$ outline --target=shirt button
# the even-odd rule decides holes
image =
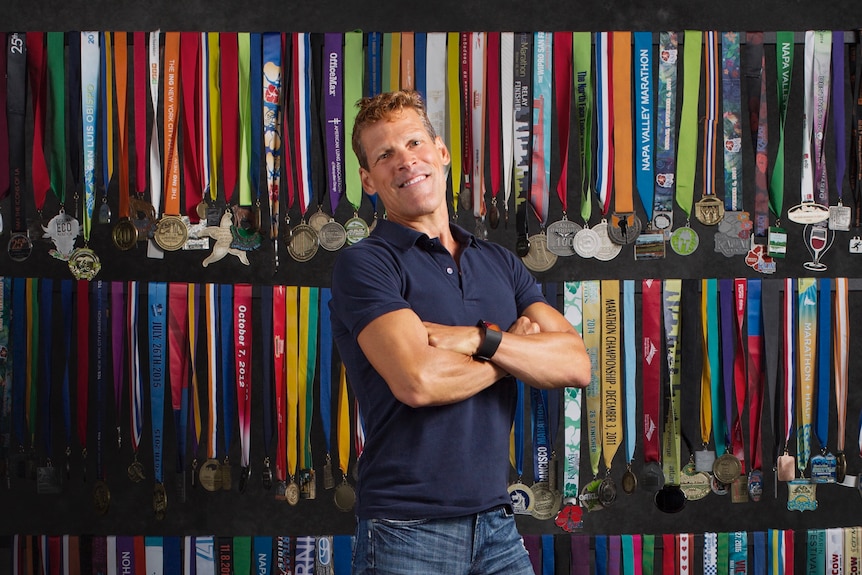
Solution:
[[[447,267],[446,270],[447,274],[452,275],[454,272],[453,268],[449,267]]]

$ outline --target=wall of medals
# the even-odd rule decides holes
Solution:
[[[523,418],[518,417],[510,494],[533,557],[558,557],[555,572],[641,557],[707,572],[707,559],[757,561],[761,550],[803,573],[803,557],[831,558],[840,546],[848,564],[858,555],[859,441],[855,426],[862,399],[850,383],[860,361],[850,354],[852,317],[861,311],[854,265],[862,250],[858,34],[850,31],[730,32],[687,30],[676,32],[387,33],[37,32],[2,33],[5,115],[0,114],[0,274],[3,288],[0,330],[0,522],[1,552],[33,565],[81,560],[88,566],[152,556],[176,566],[194,550],[212,566],[219,556],[288,558],[295,563],[343,553],[353,527],[353,467],[362,447],[361,424],[327,329],[329,270],[340,249],[364,239],[386,208],[362,193],[349,140],[356,99],[385,90],[410,87],[424,94],[432,124],[453,153],[448,202],[456,223],[517,253],[584,337],[595,364],[593,385],[582,393],[524,393]]]

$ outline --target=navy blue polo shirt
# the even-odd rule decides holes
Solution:
[[[357,514],[361,519],[378,518],[405,519],[454,517],[478,512],[509,501],[507,489],[509,467],[508,440],[514,414],[516,390],[513,378],[506,377],[469,399],[451,405],[411,408],[396,399],[383,379],[369,363],[358,344],[357,336],[373,319],[397,309],[412,309],[422,320],[448,325],[474,325],[481,319],[508,328],[530,304],[545,300],[530,273],[513,253],[497,244],[479,240],[458,226],[450,225],[454,237],[463,247],[459,267],[438,239],[386,220],[380,220],[371,236],[341,252],[333,269],[331,311],[333,335],[363,417],[366,443],[358,464]]]

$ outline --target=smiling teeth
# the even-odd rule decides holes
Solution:
[[[425,179],[426,177],[425,175],[421,175],[411,179],[401,184],[400,187],[403,188],[416,183],[420,181]]]

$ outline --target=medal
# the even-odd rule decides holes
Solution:
[[[642,476],[640,483],[644,489],[650,492],[656,492],[664,485],[665,481],[664,473],[660,463],[655,461],[645,463],[641,476]]]
[[[830,215],[828,207],[812,201],[808,201],[797,205],[790,208],[787,213],[787,218],[796,223],[803,224],[814,224],[826,221]]]
[[[153,235],[156,225],[156,218],[154,206],[150,203],[134,195],[130,195],[129,200],[129,210],[130,218],[138,231],[138,237],[139,241],[144,241]]]
[[[199,219],[203,221],[207,221],[208,217],[208,213],[209,207],[207,203],[203,200],[197,204],[195,208],[196,213]]]
[[[652,228],[661,232],[664,236],[666,240],[670,238],[673,219],[673,213],[670,211],[654,211],[651,223]]]
[[[600,240],[596,232],[589,228],[585,227],[575,233],[573,240],[573,249],[579,256],[586,259],[594,257],[598,253]]]
[[[326,459],[323,470],[323,485],[325,490],[329,490],[335,487],[331,461],[328,453]]]
[[[32,252],[32,244],[28,232],[13,232],[10,237],[7,247],[7,251],[11,260],[18,262],[22,262],[29,258]]]
[[[666,484],[660,490],[655,493],[654,502],[657,508],[664,513],[676,513],[682,510],[685,506],[686,502],[686,498],[680,486],[676,485]]]
[[[295,506],[299,502],[300,496],[300,489],[298,484],[292,479],[287,485],[285,491],[285,499],[291,506]]]
[[[112,228],[112,240],[115,246],[122,251],[126,251],[134,247],[138,240],[138,228],[127,218],[123,218]]]
[[[516,253],[518,257],[522,258],[526,257],[529,252],[530,246],[529,238],[525,235],[519,234],[516,240]]]
[[[748,476],[748,495],[753,502],[758,502],[762,498],[763,490],[763,474],[761,470],[752,470]]]
[[[99,480],[95,482],[93,490],[93,501],[95,510],[100,515],[106,515],[110,506],[111,496],[110,491],[105,481]]]
[[[574,248],[574,238],[576,234],[582,230],[580,225],[563,217],[563,219],[550,224],[547,229],[547,249],[552,253],[561,257],[568,257],[574,255],[576,252]]]
[[[543,272],[551,269],[557,260],[557,256],[548,250],[547,238],[544,232],[529,237],[529,250],[526,256],[522,257],[522,261],[528,269],[537,272]]]
[[[167,507],[167,494],[163,483],[156,483],[154,487],[153,498],[153,509],[155,513],[156,519],[160,520],[164,518]]]
[[[710,226],[717,225],[723,218],[725,209],[723,203],[714,195],[704,195],[695,205],[695,216],[702,224]]]
[[[281,501],[286,500],[286,483],[283,481],[277,481],[275,488],[275,499]]]
[[[183,219],[176,215],[164,215],[158,222],[154,234],[154,239],[157,245],[162,249],[166,251],[176,251],[182,248],[188,239],[188,231]]]
[[[143,467],[141,463],[135,458],[133,462],[129,466],[127,469],[127,474],[130,480],[135,483],[139,483],[141,481],[145,478],[143,471]]]
[[[221,489],[222,474],[220,470],[220,464],[216,459],[211,458],[204,461],[199,470],[199,480],[204,489],[210,492],[214,492]]]
[[[837,474],[836,468],[837,466],[837,458],[830,453],[822,453],[812,457],[810,461],[811,467],[811,481],[814,483],[835,483]]]
[[[836,455],[836,481],[840,483],[844,482],[846,476],[847,466],[846,456],[844,452],[838,452]]]
[[[555,524],[563,530],[571,533],[583,527],[582,511],[576,500],[570,499],[565,503],[555,519]]]
[[[519,481],[508,486],[508,490],[514,513],[521,515],[528,515],[532,512],[534,504],[534,496],[531,487]]]
[[[795,458],[787,453],[785,453],[777,458],[776,476],[779,481],[790,481],[795,479]]]
[[[310,225],[301,223],[291,229],[288,243],[287,245],[290,256],[295,260],[299,262],[305,262],[310,260],[317,252],[319,244],[318,235]]]
[[[36,492],[41,495],[48,494],[58,494],[62,492],[62,485],[61,476],[57,469],[50,464],[36,468]]]
[[[483,220],[483,219],[477,217],[475,221],[474,236],[478,238],[478,239],[487,240],[488,236],[488,232]]]
[[[695,452],[694,456],[695,468],[696,472],[704,472],[708,474],[712,472],[715,461],[715,452],[705,448]]]
[[[264,489],[268,490],[272,488],[273,480],[273,475],[271,467],[269,458],[267,457],[264,461],[264,468],[262,472],[262,484]]]
[[[103,200],[98,213],[98,224],[111,224],[112,213],[109,205],[106,199],[103,196]]]
[[[559,509],[558,499],[550,488],[547,482],[536,482],[531,487],[534,496],[533,501],[533,508],[530,514],[535,518],[541,520],[546,520],[555,517]]]
[[[368,237],[370,231],[368,226],[364,220],[356,215],[347,221],[344,226],[346,234],[346,241],[348,245],[352,245]]]
[[[638,216],[633,213],[621,214],[614,213],[611,217],[611,224],[607,227],[609,239],[616,244],[623,245],[634,243],[642,231],[642,224]]]
[[[597,492],[601,483],[600,479],[594,479],[582,488],[581,492],[578,499],[580,504],[588,511],[602,510],[604,508],[599,501]]]
[[[101,269],[101,263],[95,252],[87,247],[83,247],[75,250],[70,257],[68,261],[68,266],[73,276],[77,279],[91,280],[98,274]]]
[[[827,266],[819,261],[823,255],[831,246],[834,240],[834,233],[825,226],[817,225],[806,225],[803,234],[806,240],[806,246],[809,252],[812,257],[812,261],[803,263],[806,270],[822,272],[826,270]]]
[[[352,510],[355,504],[355,492],[353,487],[345,479],[336,489],[333,498],[336,507],[339,511],[348,512]]]
[[[310,225],[316,232],[320,232],[324,225],[330,221],[330,216],[323,211],[319,205],[318,211],[311,215],[308,220],[308,225]]]
[[[697,249],[699,244],[699,238],[696,232],[690,226],[686,225],[673,231],[670,238],[670,244],[673,251],[679,255],[684,256],[692,255]]]
[[[829,229],[836,231],[849,231],[851,222],[851,210],[849,206],[844,206],[840,199],[839,200],[838,205],[829,207],[829,212],[828,225]]]
[[[767,254],[773,258],[784,258],[786,254],[787,244],[787,236],[786,231],[782,228],[774,226],[768,227],[767,242]]]
[[[788,482],[788,498],[787,509],[790,511],[813,511],[817,509],[816,488],[816,484],[803,479],[795,479]]]
[[[731,484],[731,501],[734,503],[743,503],[748,502],[749,498],[748,491],[748,481],[746,476],[738,476]]]
[[[728,492],[727,485],[719,481],[716,477],[712,476],[710,485],[712,492],[718,495],[722,496],[727,495]]]
[[[299,471],[300,487],[300,495],[302,499],[316,499],[316,478],[314,469],[304,469]]]
[[[632,472],[630,464],[627,469],[624,473],[621,480],[621,484],[624,492],[630,494],[634,492],[638,483],[637,476]]]
[[[741,464],[738,458],[728,452],[716,459],[713,468],[713,474],[721,483],[730,484],[740,476],[741,470]]]
[[[48,251],[53,257],[67,261],[75,249],[75,242],[80,230],[80,226],[77,220],[73,217],[67,214],[62,208],[60,212],[49,221],[47,226],[43,226],[44,237],[51,239],[54,244],[55,249]]]
[[[331,218],[318,232],[319,242],[321,247],[328,251],[336,251],[340,249],[344,246],[347,240],[347,234],[344,227],[338,222]]]
[[[635,261],[644,261],[664,259],[666,255],[666,237],[661,233],[646,232],[639,235],[635,241],[634,252]]]
[[[715,251],[722,254],[726,257],[730,257],[747,254],[751,243],[750,238],[753,225],[747,212],[735,211],[727,211],[718,225],[717,231],[714,237]]]
[[[622,246],[613,242],[608,235],[608,224],[604,219],[592,229],[597,234],[599,241],[598,251],[593,257],[601,261],[609,261],[617,257],[622,250]]]
[[[493,196],[489,209],[489,222],[492,229],[496,229],[499,225],[500,217],[499,210],[497,204],[497,198]]]
[[[615,502],[617,495],[617,491],[616,486],[613,480],[610,476],[606,476],[600,483],[597,493],[600,504],[605,507],[610,507]]]
[[[226,491],[230,491],[232,488],[232,468],[227,458],[221,463],[219,467],[220,477],[220,484],[221,490]]]
[[[862,253],[862,238],[858,235],[854,235],[849,241],[848,249],[850,253],[856,253],[854,254]]]
[[[697,471],[696,464],[690,462],[683,467],[680,479],[680,487],[686,499],[690,501],[699,500],[707,496],[711,490],[710,486],[711,478],[707,473],[701,471]]]

